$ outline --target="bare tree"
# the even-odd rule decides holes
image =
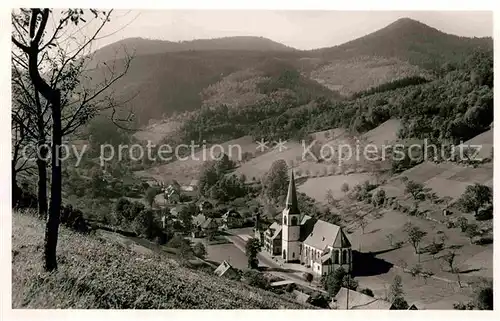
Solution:
[[[368,224],[368,222],[365,217],[364,215],[359,214],[355,216],[355,219],[358,225],[362,230],[362,234],[365,234],[365,228]]]
[[[33,164],[29,162],[29,158],[33,155],[33,150],[26,148],[29,142],[27,134],[23,127],[18,125],[17,123],[13,123],[12,130],[12,158],[11,162],[12,180],[12,203],[13,207],[17,206],[21,196],[21,190],[18,185],[18,175],[25,172],[29,174],[34,168]]]
[[[105,11],[74,9],[61,10],[57,16],[49,8],[21,9],[12,13],[13,34],[11,38],[14,45],[12,52],[13,64],[28,74],[35,92],[40,93],[50,107],[50,124],[45,124],[44,128],[51,127],[51,192],[50,207],[46,225],[44,247],[45,269],[49,271],[57,268],[56,252],[62,196],[62,165],[60,159],[62,152],[62,140],[64,136],[73,133],[101,110],[112,108],[114,116],[117,104],[113,99],[110,87],[127,72],[130,62],[129,57],[121,61],[121,69],[118,73],[104,62],[105,75],[100,85],[92,85],[86,89],[85,69],[93,43],[110,18],[112,11]],[[84,37],[83,41],[77,41],[73,34],[67,35],[74,28],[81,32],[77,24],[86,23],[89,15],[99,23],[96,31]],[[54,22],[53,31],[46,27],[50,19]],[[59,18],[58,24],[53,20]]]
[[[456,255],[454,251],[450,251],[442,257],[443,261],[448,265],[449,269],[449,271],[457,276],[457,280],[460,287],[462,287],[460,277],[460,270],[455,265],[455,261]]]
[[[427,233],[426,232],[421,230],[418,226],[416,226],[411,223],[406,223],[404,227],[404,231],[408,234],[408,241],[413,247],[415,251],[415,252],[418,256],[418,260],[420,263],[420,244],[423,238]]]
[[[39,92],[35,90],[26,72],[22,72],[16,63],[13,63],[12,78],[12,129],[16,128],[23,134],[23,138],[20,142],[24,142],[22,152],[17,149],[18,145],[13,145],[13,159],[19,159],[16,161],[25,164],[32,161],[24,154],[28,151],[30,159],[36,156],[36,165],[38,173],[38,194],[37,196],[39,216],[45,218],[47,214],[48,207],[47,192],[47,156],[48,154],[47,137],[50,130],[50,116],[48,112],[49,106],[47,102],[43,104]],[[13,171],[13,180],[18,173]],[[36,147],[35,151],[32,147]]]

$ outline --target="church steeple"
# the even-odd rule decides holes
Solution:
[[[297,197],[296,188],[294,178],[294,173],[292,169],[288,190],[285,207],[289,209],[289,213],[298,214],[299,214],[298,204]]]

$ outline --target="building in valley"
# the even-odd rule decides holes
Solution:
[[[268,228],[264,234],[264,250],[273,255],[278,255],[286,262],[293,262],[302,263],[311,268],[313,273],[317,275],[325,275],[331,271],[339,267],[343,267],[346,271],[352,271],[352,253],[351,244],[347,236],[341,227],[324,221],[315,219],[307,215],[302,215],[299,210],[298,205],[297,195],[293,172],[292,172],[287,195],[285,206],[282,213],[282,219],[281,224],[275,223]],[[281,238],[281,242],[277,241]]]
[[[240,213],[233,209],[229,209],[222,217],[223,226],[222,224],[223,229],[240,228],[243,224],[243,218]]]
[[[238,275],[237,271],[226,261],[225,260],[216,268],[217,269],[213,272],[217,275],[221,277],[236,278]]]
[[[263,250],[274,256],[275,255],[281,255],[282,236],[281,235],[281,225],[275,222],[265,231],[264,235]]]
[[[344,310],[393,310],[397,308],[391,302],[384,300],[380,298],[376,298],[356,291],[341,287],[341,288],[334,298],[332,300],[329,305],[331,309]],[[408,308],[408,310],[418,310],[415,304],[411,304]]]

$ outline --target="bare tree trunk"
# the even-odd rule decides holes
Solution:
[[[37,159],[38,179],[38,213],[41,218],[47,218],[48,207],[47,190],[47,162],[45,161],[45,157],[47,153],[46,149],[42,149],[40,152],[41,157]]]
[[[456,276],[457,274],[457,279],[459,287],[462,288],[462,286],[460,276],[460,271],[456,270],[455,269]]]
[[[45,268],[48,272],[57,269],[57,263],[56,252],[58,236],[58,232],[62,198],[62,165],[60,161],[60,148],[62,141],[60,98],[60,91],[56,89],[53,91],[53,95],[50,100],[52,107],[53,132],[52,141],[52,156],[51,165],[52,169],[51,182],[51,199],[50,210],[46,225],[45,238]]]
[[[48,147],[44,145],[46,141],[45,134],[44,117],[41,104],[39,92],[38,90],[35,90],[35,100],[37,113],[37,128],[39,136],[38,145],[39,154],[37,160],[37,165],[39,177],[38,184],[38,213],[41,218],[46,219],[48,210],[47,185],[47,164],[46,157],[48,153]]]
[[[17,174],[15,164],[15,160],[12,160],[12,208],[14,208],[17,206],[21,196],[21,190],[18,185],[17,182]]]

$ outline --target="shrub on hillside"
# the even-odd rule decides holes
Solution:
[[[475,306],[474,305],[472,302],[462,303],[464,302],[453,303],[453,309],[458,310],[473,310]]]
[[[85,219],[84,219],[82,211],[73,208],[72,205],[63,205],[61,208],[60,223],[78,232],[85,233],[89,232],[89,227]]]
[[[459,199],[457,203],[461,210],[465,212],[474,212],[477,217],[479,211],[483,206],[492,204],[492,198],[493,196],[491,188],[487,186],[479,184],[475,184],[473,185],[469,185]]]
[[[337,294],[341,287],[345,287],[355,291],[358,285],[358,282],[351,278],[343,268],[339,267],[325,276],[322,277],[321,281],[325,289],[331,297],[335,296]]]
[[[491,205],[483,209],[480,209],[477,215],[475,215],[476,220],[479,221],[489,220],[493,219],[493,206]]]
[[[493,297],[494,293],[493,289],[493,285],[491,281],[487,281],[481,285],[477,287],[474,291],[474,303],[478,310],[493,310]]]
[[[28,184],[22,184],[20,188],[17,184],[12,186],[12,208],[21,209],[27,209],[29,208],[36,209],[38,204],[38,199],[35,193],[30,188]]]
[[[309,302],[311,305],[319,307],[325,309],[329,308],[329,304],[330,300],[324,294],[320,293],[316,293],[309,298]]]
[[[372,297],[374,297],[374,294],[372,290],[368,288],[363,288],[365,289],[360,290],[360,293],[362,293]]]
[[[270,285],[269,280],[265,277],[263,273],[253,270],[247,270],[243,272],[242,279],[244,282],[252,286],[266,290],[270,288]]]
[[[297,285],[294,283],[289,283],[291,284],[287,284],[286,288],[285,286],[285,291],[290,293],[291,292],[297,288]]]
[[[377,207],[383,205],[386,200],[386,193],[384,189],[380,189],[372,196],[373,205]]]
[[[159,221],[156,217],[154,212],[150,209],[145,209],[138,213],[135,218],[132,222],[131,226],[134,232],[136,232],[138,235],[146,238],[152,240],[157,236],[159,231],[161,230],[161,226]]]

